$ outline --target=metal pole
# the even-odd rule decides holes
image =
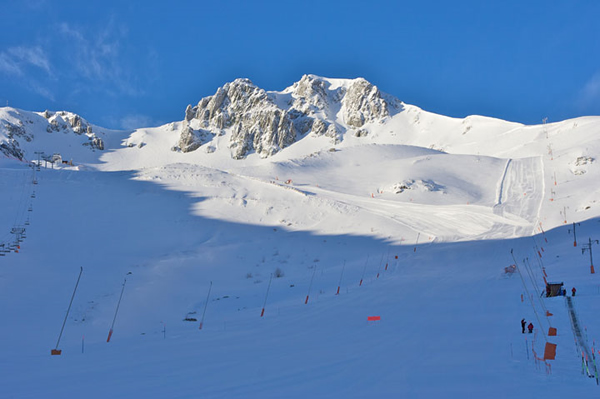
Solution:
[[[589,239],[589,247],[590,259],[590,263],[593,268],[593,264],[592,249],[592,241],[590,237]]]
[[[365,264],[362,276],[359,283],[359,286],[362,286],[363,280],[366,272],[367,264],[368,266],[369,254],[365,263]]]
[[[55,350],[56,349],[58,349],[59,343],[68,317],[75,295],[82,273],[83,269],[84,268],[80,267],[80,272],[73,292],[63,323],[57,342]]]
[[[306,298],[305,303],[306,305],[308,302],[310,293],[314,278],[317,269],[317,265],[315,263],[315,268],[312,276],[311,281],[309,285],[309,287]]]
[[[344,259],[344,262],[341,274],[339,283],[337,289],[336,295],[339,295],[341,285],[346,262]]]
[[[208,293],[205,305],[202,316],[201,321],[199,327],[200,331],[202,329],[206,311],[212,287],[212,282],[211,280]]]
[[[272,273],[271,273],[269,282],[268,287],[265,298],[263,306],[261,313],[261,317],[263,317],[264,316],[266,304],[270,288],[272,280]]]
[[[125,278],[120,296],[115,313],[111,327],[109,331],[109,336],[108,334],[107,342],[110,342],[111,337],[113,332],[113,330],[117,315],[119,309],[123,294],[126,282],[126,278]]]
[[[420,235],[420,231],[417,236],[416,242],[414,248],[414,252],[416,252],[417,244],[418,246],[418,242]]]

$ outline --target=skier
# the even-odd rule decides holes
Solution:
[[[534,327],[532,323],[529,323],[528,327],[526,328],[528,328],[528,332],[531,333],[533,332],[533,329]]]
[[[526,320],[524,318],[521,320],[522,332],[523,333],[525,333],[526,324]]]
[[[576,294],[576,289],[574,286],[572,289],[572,296],[574,297]]]

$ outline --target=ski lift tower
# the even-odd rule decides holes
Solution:
[[[590,258],[590,269],[591,275],[595,273],[593,262],[592,253],[592,244],[594,243],[599,244],[599,240],[592,240],[590,237],[588,243],[583,245],[582,252],[583,255],[587,249],[588,252],[589,250]]]

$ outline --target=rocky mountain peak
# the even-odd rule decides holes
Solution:
[[[354,80],[347,90],[342,100],[344,115],[344,119],[347,125],[353,127],[361,127],[366,123],[381,120],[389,115],[388,104],[382,97],[378,88],[363,78],[359,78]]]
[[[328,95],[327,91],[330,85],[326,80],[314,75],[304,75],[301,79],[292,86],[292,96],[294,100],[292,107],[303,113],[307,114],[315,111],[324,109],[328,104]]]
[[[295,142],[298,138],[310,133],[319,136],[323,135],[332,138],[334,144],[341,141],[346,130],[361,128],[367,123],[380,122],[390,115],[390,105],[375,86],[362,78],[351,80],[331,80],[314,75],[304,75],[301,79],[283,92],[267,92],[255,85],[248,79],[237,79],[217,89],[216,94],[201,99],[196,106],[188,105],[178,144],[174,149],[184,152],[194,151],[217,136],[230,132],[230,147],[233,158],[239,159],[254,151],[262,157],[268,157]],[[336,82],[334,87],[332,81]]]

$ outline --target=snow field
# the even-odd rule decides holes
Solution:
[[[517,276],[504,277],[503,268],[512,263],[509,250],[513,247],[518,260],[534,255],[532,238],[436,244],[394,245],[374,237],[342,234],[327,235],[218,220],[190,213],[202,198],[139,179],[139,174],[60,171],[41,171],[34,219],[20,253],[3,259],[2,302],[14,305],[1,308],[5,341],[13,343],[4,351],[2,384],[13,397],[69,397],[85,390],[87,397],[144,395],[151,397],[282,397],[368,396],[391,397],[402,391],[412,397],[483,395],[490,397],[522,397],[531,392],[590,395],[598,388],[581,374],[564,304],[559,297],[544,300],[558,327],[558,357],[549,376],[526,357],[519,321],[523,316],[537,324],[529,304],[519,302],[523,288]],[[577,308],[591,335],[599,330],[588,304],[597,294],[598,282],[589,273],[589,269],[564,227],[545,233],[551,245],[545,245],[544,260],[550,279],[564,279],[578,286]],[[85,271],[61,342],[62,357],[50,357],[80,265]],[[105,343],[124,277],[131,270],[111,343]],[[203,330],[183,318],[200,316],[210,280],[214,284]],[[269,275],[280,267],[285,276],[273,279],[264,318],[259,317]],[[596,219],[583,223],[579,235],[594,234]],[[317,269],[308,305],[303,304],[315,265]],[[344,259],[346,263],[340,296],[335,295]],[[366,322],[368,315],[381,315],[381,322]],[[369,255],[363,286],[357,286]],[[389,250],[391,266],[384,272],[384,264]],[[544,349],[538,334],[536,347],[539,354]],[[81,338],[85,334],[85,353],[81,355]],[[288,196],[304,197],[278,188]],[[13,202],[3,195],[3,205]],[[99,211],[97,204],[110,204]]]

